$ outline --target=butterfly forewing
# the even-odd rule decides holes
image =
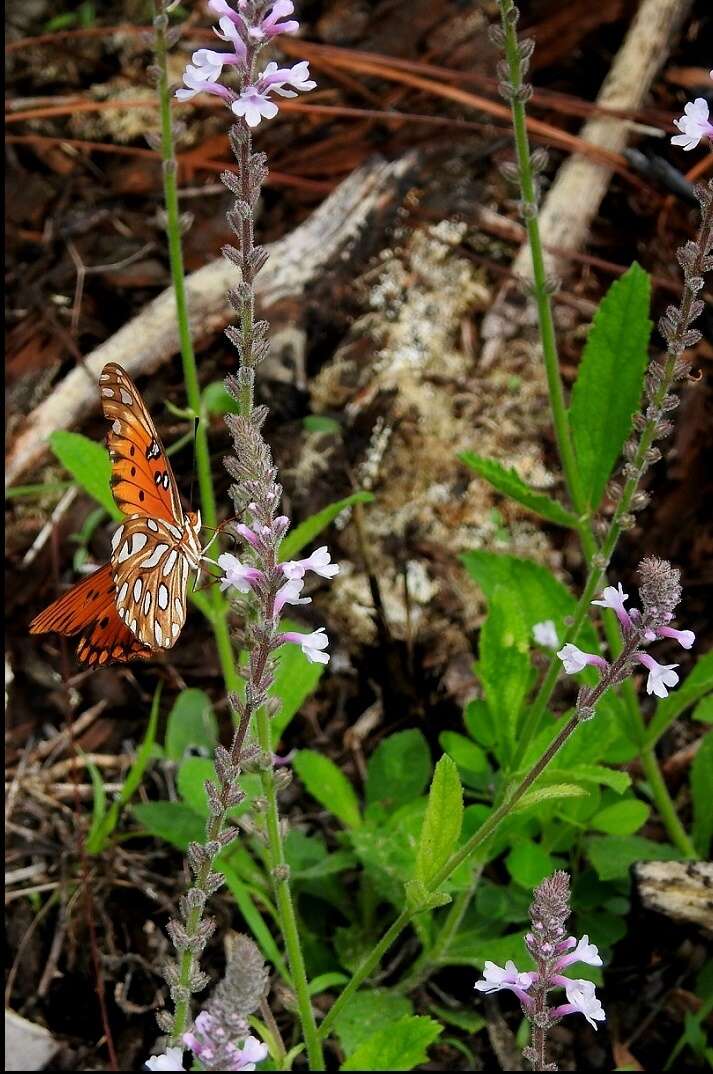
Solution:
[[[129,518],[116,532],[113,539],[111,564],[116,592],[116,604],[119,616],[140,642],[155,649],[172,647],[182,629],[186,616],[186,595],[188,576],[191,564],[182,540],[183,531],[172,523],[136,515]]]
[[[127,515],[140,514],[179,525],[183,524],[183,512],[174,476],[156,429],[131,378],[116,363],[107,363],[100,374],[100,391],[104,415],[112,424],[107,440],[112,462],[112,486],[114,497],[120,509]]]

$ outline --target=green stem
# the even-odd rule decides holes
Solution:
[[[452,854],[427,885],[428,894],[439,889],[450,877],[455,870],[479,847],[486,842],[509,813],[548,765],[579,724],[579,718],[575,714],[560,731],[553,741],[530,769],[516,789],[493,811],[480,827],[460,849]],[[402,912],[358,968],[333,1005],[320,1028],[320,1037],[327,1034],[338,1016],[364,981],[373,971],[385,953],[408,924],[416,911],[408,909]]]
[[[212,529],[217,528],[217,509],[211,469],[207,422],[201,415],[201,397],[198,374],[190,326],[182,250],[176,164],[167,63],[167,43],[168,17],[162,9],[156,12],[154,20],[156,65],[159,71],[158,89],[160,105],[162,171],[170,268],[176,304],[176,313],[181,356],[187,400],[197,422],[195,433],[196,465],[203,523]],[[240,684],[235,668],[228,624],[228,607],[217,586],[212,586],[208,596],[212,612],[210,620],[227,691],[235,691]],[[216,544],[207,554],[215,560],[220,552]]]
[[[688,858],[697,859],[699,856],[692,841],[685,830],[678,816],[676,809],[665,782],[653,746],[648,746],[641,749],[639,755],[644,771],[655,800],[657,809],[669,836],[678,849]]]
[[[284,939],[308,1056],[310,1070],[320,1071],[325,1069],[321,1042],[317,1029],[310,997],[305,965],[301,947],[295,911],[289,884],[289,868],[286,863],[282,838],[274,773],[271,769],[261,771],[261,781],[264,795],[267,801],[267,832],[273,880],[281,929]],[[257,734],[260,747],[270,756],[272,748],[270,720],[265,708],[261,708],[256,715]]]

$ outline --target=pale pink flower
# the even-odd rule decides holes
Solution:
[[[593,654],[589,654],[581,650],[575,645],[571,643],[567,643],[558,651],[557,655],[563,663],[564,669],[567,674],[575,674],[581,671],[587,666],[595,666],[601,669],[606,669],[607,665],[606,661],[601,657]]]
[[[185,1071],[183,1064],[183,1048],[179,1047],[170,1047],[166,1052],[156,1056],[152,1056],[144,1062],[150,1071],[167,1072]]]
[[[623,627],[629,631],[632,627],[632,620],[623,603],[628,599],[628,594],[624,593],[620,582],[616,588],[609,586],[605,588],[602,594],[602,599],[594,600],[590,603],[606,608],[610,608],[614,611]]]
[[[649,670],[646,688],[648,694],[654,694],[661,699],[669,696],[667,687],[672,688],[676,686],[679,680],[679,676],[673,669],[679,666],[678,664],[668,665],[659,664],[655,659],[645,652],[637,652],[632,655]]]
[[[709,120],[709,107],[707,102],[704,98],[700,97],[691,102],[686,103],[683,117],[674,120],[674,124],[682,133],[671,137],[672,145],[681,146],[685,151],[689,151],[697,147],[702,138],[713,139],[713,125]]]
[[[552,649],[556,649],[559,643],[556,628],[553,620],[545,620],[545,621],[537,623],[532,627],[532,632],[535,642],[544,647]]]
[[[237,1057],[235,1064],[231,1067],[233,1071],[255,1071],[257,1063],[265,1059],[268,1054],[268,1049],[266,1045],[253,1036],[248,1036],[245,1040],[242,1049],[236,1047]]]
[[[304,586],[304,579],[293,578],[286,581],[284,585],[280,588],[275,598],[274,605],[274,614],[277,618],[285,604],[296,605],[307,604],[311,602],[311,597],[301,597],[301,592]]]
[[[589,965],[599,967],[603,964],[596,945],[590,943],[588,935],[586,933],[578,942],[575,937],[570,937],[563,943],[562,947],[575,947],[569,954],[563,955],[557,962],[557,969],[562,969],[576,962],[582,962]]]
[[[279,69],[276,62],[272,61],[268,64],[255,85],[245,86],[237,100],[233,101],[231,108],[235,116],[244,117],[249,127],[256,127],[263,118],[271,119],[278,113],[278,106],[269,98],[269,94],[274,92],[283,97],[296,97],[298,92],[305,92],[315,88],[316,83],[309,78],[309,70],[307,61],[302,61],[291,68]]]
[[[259,41],[272,38],[282,33],[297,33],[300,24],[295,20],[289,20],[285,22],[278,22],[285,16],[291,14],[294,10],[294,4],[289,0],[277,0],[257,26],[249,27],[248,32],[251,38]]]
[[[659,637],[666,637],[675,639],[684,649],[691,649],[695,641],[695,633],[690,630],[679,630],[669,627],[661,627],[657,629],[656,634]]]
[[[299,645],[309,662],[327,664],[330,658],[328,653],[324,652],[330,642],[324,628],[320,627],[310,634],[302,634],[298,632],[285,632],[278,637],[278,642],[290,642]]]
[[[288,561],[281,564],[282,573],[288,578],[302,578],[307,571],[311,571],[324,578],[329,579],[335,576],[339,571],[339,565],[331,562],[331,558],[327,546],[322,546],[315,551],[307,558],[296,561]]]
[[[552,1010],[553,1017],[563,1017],[568,1014],[577,1013],[583,1014],[592,1027],[597,1030],[596,1021],[605,1021],[605,1015],[601,1003],[595,993],[595,986],[592,982],[581,979],[573,980],[563,977],[559,978],[555,977],[553,983],[561,984],[565,988],[568,1002]]]
[[[217,83],[221,68],[206,63],[202,66],[187,65],[183,75],[184,85],[175,91],[176,98],[180,100],[187,100],[192,98],[200,92],[207,92],[220,96],[229,101],[233,96],[227,88]]]
[[[221,591],[232,587],[243,593],[248,593],[254,585],[262,580],[263,576],[262,572],[256,568],[243,563],[235,556],[229,553],[224,553],[219,556],[217,563],[224,574],[219,583]]]
[[[483,979],[476,982],[474,989],[489,994],[502,990],[509,990],[514,992],[526,1006],[530,1004],[530,997],[526,994],[535,979],[535,974],[519,971],[512,960],[507,961],[504,968],[488,960],[484,962]]]

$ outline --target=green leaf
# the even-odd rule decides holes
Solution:
[[[433,1019],[423,1016],[406,1016],[393,1021],[379,1029],[360,1044],[342,1065],[339,1070],[348,1071],[408,1071],[428,1061],[427,1049],[442,1032],[443,1027]]]
[[[489,768],[484,750],[470,739],[456,732],[450,731],[443,731],[439,736],[439,743],[444,751],[453,759],[461,771],[463,780],[467,783],[472,782],[479,787],[482,783],[482,777],[487,775]],[[475,775],[474,781],[468,778]]]
[[[205,386],[202,393],[202,410],[208,414],[223,415],[227,413],[239,413],[239,404],[227,390],[223,381],[214,381]]]
[[[101,853],[108,839],[115,829],[122,809],[127,805],[140,785],[145,770],[153,754],[159,711],[159,704],[163,684],[159,682],[155,692],[145,735],[117,798],[111,805],[106,814],[95,828],[94,823],[87,839],[86,850],[91,855]]]
[[[346,1055],[350,1055],[359,1046],[381,1028],[386,1027],[401,1018],[409,1016],[413,1009],[410,999],[384,988],[376,988],[368,991],[364,990],[355,993],[348,1004],[334,1021],[334,1030]]]
[[[271,722],[271,729],[273,748],[276,746],[293,717],[298,713],[305,701],[315,690],[325,670],[324,664],[310,662],[297,644],[284,644],[275,655],[275,680],[270,690],[270,694],[281,699],[283,706]],[[290,621],[283,620],[282,630],[302,632],[302,628]]]
[[[506,859],[506,866],[513,880],[525,888],[532,889],[556,868],[555,861],[539,844],[529,840],[523,840],[515,844]]]
[[[624,836],[613,835],[590,838],[587,843],[587,852],[590,860],[601,880],[605,881],[628,876],[631,866],[638,861],[649,861],[680,860],[682,854],[669,844],[660,843],[638,836]]]
[[[556,768],[548,769],[539,779],[545,782],[551,780],[556,783],[564,780],[577,782],[583,784],[591,784],[607,786],[621,794],[631,785],[631,778],[628,773],[616,770],[603,765],[589,764],[578,764],[563,768]]]
[[[470,1035],[474,1035],[487,1026],[487,1020],[480,1015],[465,1009],[453,1009],[435,1004],[431,1004],[429,1008],[441,1021],[461,1029]]]
[[[350,838],[354,851],[368,874],[369,883],[381,898],[402,910],[404,894],[404,886],[414,875],[416,855],[427,802],[423,797],[405,804],[388,816],[380,815],[365,822],[360,828],[352,830]]]
[[[211,699],[202,689],[188,688],[179,693],[168,716],[165,743],[166,756],[170,760],[178,762],[182,760],[185,753],[192,747],[202,748],[211,751],[218,741],[217,721],[213,712]]]
[[[334,971],[321,974],[311,980],[308,988],[310,996],[317,995],[333,987],[345,985],[349,979],[345,974]],[[356,996],[352,998],[356,1000]]]
[[[713,649],[699,658],[692,670],[681,685],[667,697],[658,701],[654,716],[649,725],[645,742],[645,746],[653,746],[675,720],[690,706],[713,690]]]
[[[469,451],[459,454],[459,459],[491,484],[495,489],[521,504],[543,518],[557,525],[576,529],[579,521],[576,516],[555,500],[526,484],[513,468],[507,469],[497,461],[485,458]]]
[[[192,841],[202,842],[205,837],[205,820],[182,802],[158,801],[136,804],[132,811],[141,825],[151,834],[175,846],[184,852]]]
[[[693,817],[692,836],[696,848],[703,858],[707,858],[713,834],[713,809],[710,804],[713,786],[713,731],[709,731],[705,736],[693,760],[691,771],[691,790],[693,801]]]
[[[407,904],[413,912],[420,912],[432,910],[448,904],[452,901],[452,896],[444,891],[438,891],[432,892],[427,889],[422,881],[417,879],[413,879],[405,882],[405,889]]]
[[[341,435],[342,427],[338,421],[325,415],[316,415],[312,414],[306,416],[302,419],[302,423],[305,430],[311,433],[324,433],[332,435]]]
[[[589,821],[589,825],[592,829],[614,835],[631,835],[640,829],[646,821],[651,811],[647,804],[634,798],[629,798],[623,801],[607,806],[596,813]]]
[[[518,719],[529,687],[531,668],[528,652],[527,628],[521,613],[518,591],[498,587],[489,601],[489,613],[482,627],[479,640],[479,660],[476,669],[483,685],[484,694],[496,725],[499,729],[499,738],[513,747],[516,738]]]
[[[49,442],[51,449],[57,458],[82,488],[98,502],[114,519],[119,520],[124,517],[114,500],[111,488],[111,462],[109,454],[105,447],[80,434],[64,430],[58,430],[50,435]]]
[[[358,799],[350,782],[337,766],[324,754],[308,750],[300,750],[294,759],[294,768],[309,793],[336,816],[347,828],[358,828],[362,822]]]
[[[94,763],[85,758],[85,762],[90,774],[93,790],[93,803],[92,820],[86,843],[88,850],[90,844],[94,845],[97,841],[100,829],[106,814],[106,792],[103,779],[99,770]]]
[[[525,793],[512,808],[513,812],[523,811],[533,806],[549,800],[567,798],[578,798],[586,796],[586,791],[578,785],[567,783],[554,783],[549,785],[536,788]]]
[[[359,491],[349,496],[330,504],[301,523],[292,530],[281,544],[279,555],[280,561],[290,560],[295,556],[312,541],[345,509],[359,503],[368,503],[374,500],[373,494],[365,491]]]
[[[651,283],[648,275],[635,261],[626,273],[613,282],[599,306],[587,339],[572,393],[569,417],[574,447],[586,502],[592,510],[598,509],[608,480],[632,427],[632,419],[639,406],[648,356],[648,349],[652,323],[649,319]]]
[[[563,637],[566,630],[565,619],[575,613],[576,601],[571,592],[544,567],[532,561],[513,556],[478,549],[462,554],[461,559],[468,573],[478,584],[489,603],[499,585],[517,595],[521,614],[529,635],[535,624],[549,619],[553,620],[559,637]],[[597,645],[597,637],[590,622],[585,622],[577,638],[583,642],[583,647],[590,650]]]
[[[699,701],[691,715],[693,719],[709,724],[713,723],[713,693],[703,698]]]
[[[428,888],[432,879],[439,871],[457,844],[461,830],[463,814],[463,793],[456,765],[450,757],[445,755],[440,758],[435,768],[416,856],[415,878]]]
[[[205,785],[208,779],[217,784],[217,776],[214,764],[209,758],[196,757],[187,757],[181,762],[177,775],[177,788],[184,803],[200,816],[207,819],[210,811]],[[239,785],[246,797],[244,801],[229,810],[229,817],[237,817],[248,811],[254,798],[262,794],[261,779],[256,773],[242,773],[239,778]]]
[[[369,760],[367,767],[366,798],[368,805],[379,804],[390,812],[419,797],[428,782],[432,769],[429,747],[422,733],[414,729],[395,733],[381,742]]]

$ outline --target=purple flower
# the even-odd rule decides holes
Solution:
[[[274,118],[278,112],[278,107],[274,102],[269,100],[265,93],[261,93],[256,86],[248,86],[241,92],[240,97],[231,104],[231,109],[236,116],[244,118],[249,127],[256,127],[260,123],[262,118],[269,119]]]
[[[621,583],[618,583],[617,588],[610,586],[606,587],[602,594],[602,599],[591,601],[592,604],[611,609],[615,612],[620,623],[628,632],[632,627],[632,620],[623,603],[628,599],[628,594],[624,593]]]
[[[603,964],[596,945],[589,943],[589,936],[585,934],[578,942],[575,937],[570,937],[560,945],[560,949],[564,949],[574,947],[570,954],[563,955],[557,962],[556,969],[562,969],[576,962],[582,962],[589,965],[599,967]]]
[[[220,67],[206,63],[202,66],[187,65],[183,75],[184,86],[176,90],[175,95],[178,100],[187,100],[192,98],[200,92],[208,92],[222,97],[227,100],[231,99],[232,95],[228,89],[216,82],[220,72]],[[208,50],[199,50],[203,52],[208,52]]]
[[[183,1048],[179,1047],[169,1047],[165,1053],[157,1056],[152,1056],[146,1060],[145,1064],[150,1071],[166,1072],[185,1071],[183,1064]]]
[[[679,680],[679,676],[673,669],[679,666],[678,664],[668,665],[659,664],[656,660],[647,653],[639,651],[633,654],[636,659],[649,670],[646,689],[648,694],[654,694],[661,699],[669,696],[667,687],[672,688],[676,686]]]
[[[563,663],[564,669],[567,674],[575,674],[581,671],[588,665],[597,667],[601,669],[606,669],[608,665],[602,657],[584,652],[572,643],[567,643],[558,651],[557,655]]]
[[[308,569],[321,577],[329,579],[335,576],[339,571],[339,565],[331,562],[331,558],[327,546],[322,546],[315,551],[307,558],[296,561],[288,561],[281,564],[282,571],[286,578],[302,578]]]
[[[537,623],[532,627],[532,632],[535,642],[544,647],[552,649],[556,649],[559,643],[555,623],[551,620],[545,620],[545,621]]]
[[[671,144],[681,146],[685,151],[689,151],[697,147],[703,137],[713,139],[713,125],[709,120],[709,107],[707,102],[704,98],[700,97],[691,102],[686,103],[683,117],[674,120],[674,124],[682,133],[671,137]]]
[[[215,14],[222,17],[224,16],[228,18],[236,24],[244,22],[242,16],[227,3],[227,0],[208,0],[208,8]],[[245,0],[238,0],[238,6],[242,9],[246,7]]]
[[[657,629],[656,634],[659,637],[666,637],[675,639],[684,649],[691,649],[695,641],[695,633],[690,630],[679,630],[669,627],[664,626]]]
[[[304,581],[298,578],[294,578],[286,581],[284,585],[280,588],[275,598],[274,605],[274,614],[277,618],[285,604],[296,605],[311,603],[311,597],[301,597],[301,592],[304,586]]]
[[[245,1039],[242,1048],[233,1043],[226,1041],[226,1030],[205,1010],[199,1013],[195,1020],[193,1031],[185,1033],[182,1038],[185,1045],[203,1065],[215,1062],[215,1069],[230,1071],[255,1070],[256,1064],[266,1058],[268,1051],[267,1046],[254,1037],[249,1036]],[[184,1069],[168,1067],[160,1069]]]
[[[320,627],[310,634],[302,634],[298,632],[285,632],[279,636],[278,643],[289,642],[300,645],[303,653],[311,663],[320,663],[327,664],[330,658],[328,653],[324,652],[330,642],[324,628]]]
[[[239,1071],[243,1070],[252,1071],[256,1070],[256,1064],[266,1058],[268,1054],[268,1049],[266,1045],[253,1036],[248,1036],[245,1040],[242,1049],[236,1048],[236,1060],[231,1069],[234,1071]]]
[[[219,584],[222,591],[232,587],[243,593],[249,592],[255,584],[261,581],[264,577],[261,571],[243,563],[236,557],[229,553],[222,553],[218,559],[218,565],[224,573]]]
[[[596,1022],[605,1020],[605,1015],[601,1003],[595,993],[595,987],[593,983],[584,979],[573,980],[563,977],[559,978],[555,977],[553,983],[560,984],[565,988],[568,1002],[552,1010],[553,1017],[561,1017],[573,1013],[582,1013],[596,1031],[597,1027]]]
[[[302,61],[289,68],[279,69],[276,62],[272,61],[268,64],[256,84],[247,86],[241,92],[239,98],[232,103],[231,108],[235,116],[244,117],[248,126],[255,127],[260,123],[262,118],[271,119],[277,114],[278,108],[274,101],[269,99],[269,94],[273,91],[286,98],[297,96],[297,91],[304,92],[315,88],[316,83],[309,78],[309,69],[307,61]]]
[[[257,26],[249,27],[248,32],[251,38],[260,41],[274,37],[282,33],[297,33],[300,24],[295,20],[290,20],[286,22],[277,21],[295,10],[291,0],[277,0]]]
[[[502,990],[509,990],[514,992],[525,1006],[530,1005],[531,1000],[527,993],[535,978],[534,974],[519,971],[512,960],[507,961],[504,968],[486,960],[484,964],[483,979],[476,982],[475,986],[476,990],[489,994]]]
[[[241,523],[236,526],[236,532],[253,547],[258,551],[261,547],[261,541],[259,535],[253,529],[242,523]]]

